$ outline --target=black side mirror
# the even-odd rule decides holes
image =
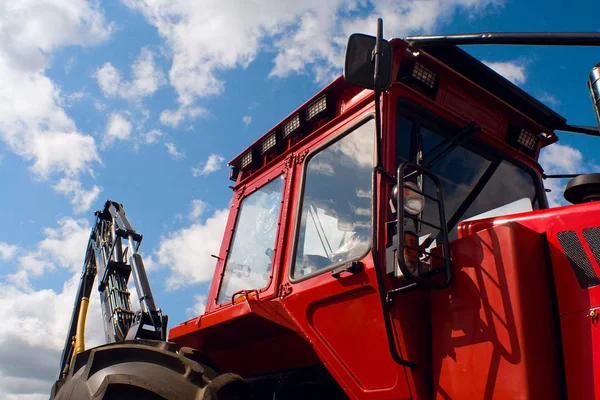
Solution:
[[[374,79],[375,65],[373,56],[376,43],[376,37],[363,34],[352,34],[349,38],[345,58],[344,71],[343,75],[346,82],[364,88],[371,89],[375,89]],[[386,40],[380,39],[381,53],[379,71],[379,89],[386,90],[391,86],[392,76],[393,54],[391,44]]]

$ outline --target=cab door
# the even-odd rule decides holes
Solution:
[[[375,154],[375,123],[371,109],[365,109],[358,117],[340,123],[298,152],[306,155],[298,159],[294,167],[294,174],[301,177],[295,191],[295,197],[299,200],[291,220],[291,250],[286,263],[289,267],[287,272],[288,286],[282,301],[316,351],[323,363],[350,397],[364,399],[398,399],[411,397],[404,367],[393,359],[390,350],[390,334],[384,317],[385,313],[376,276],[373,252],[373,198]]]

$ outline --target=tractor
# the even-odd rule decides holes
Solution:
[[[120,203],[109,200],[97,214],[86,251],[83,272],[51,399],[434,399],[600,399],[600,307],[600,175],[547,175],[537,162],[541,149],[558,141],[557,131],[600,136],[599,128],[574,125],[458,47],[474,44],[600,46],[599,33],[489,33],[383,39],[381,19],[375,37],[357,33],[349,37],[343,74],[259,138],[229,163],[233,194],[229,214],[204,314],[167,329],[167,318],[156,305],[139,251],[142,236],[132,228]],[[107,343],[87,350],[83,340],[88,303],[94,287],[99,291]],[[549,209],[544,179],[571,178],[563,194],[571,205]],[[591,69],[588,85],[600,127],[600,63]],[[128,281],[132,278],[141,304],[139,312],[132,309]]]

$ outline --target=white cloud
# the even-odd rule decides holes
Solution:
[[[154,58],[154,53],[146,48],[143,48],[138,59],[134,63],[132,66],[132,71],[133,79],[131,92],[137,96],[145,96],[154,93],[158,88],[166,83],[166,80],[162,71],[155,65]]]
[[[15,255],[18,249],[17,246],[8,244],[4,242],[0,242],[0,260],[7,261],[11,260]]]
[[[201,216],[207,208],[207,204],[201,200],[197,199],[195,199],[191,201],[191,210],[188,216],[189,220],[195,220]],[[0,250],[1,252],[1,247]]]
[[[211,173],[215,172],[221,168],[221,165],[224,160],[223,156],[212,153],[208,158],[207,161],[202,164],[201,166],[192,168],[192,173],[194,177],[205,176]]]
[[[78,132],[74,122],[65,112],[60,89],[45,73],[51,53],[59,48],[72,45],[92,45],[107,40],[113,28],[106,24],[104,17],[96,3],[78,0],[71,2],[43,1],[33,2],[20,2],[16,5],[0,7],[0,84],[0,137],[13,152],[32,163],[31,170],[39,178],[48,180],[53,173],[72,176],[91,169],[94,164],[100,161],[93,137]]]
[[[547,105],[552,108],[557,108],[561,103],[560,99],[558,98],[554,95],[550,93],[543,91],[542,91],[538,97],[539,100]]]
[[[191,307],[186,309],[186,313],[191,317],[195,317],[204,314],[204,313],[206,306],[207,296],[205,295],[196,295],[195,297],[194,295],[195,304]]]
[[[582,171],[583,163],[583,156],[580,151],[570,146],[558,144],[553,144],[541,150],[540,163],[549,174],[565,174],[584,172]]]
[[[127,120],[124,116],[118,113],[112,113],[107,124],[107,125],[103,140],[103,145],[108,146],[116,140],[125,140],[129,139],[131,133],[132,127],[131,122]]]
[[[262,0],[251,2],[228,2],[218,1],[192,2],[185,0],[160,1],[156,0],[123,0],[127,6],[142,13],[156,29],[167,45],[172,57],[172,63],[169,73],[170,84],[176,89],[180,106],[185,108],[192,105],[198,98],[219,94],[224,90],[224,83],[217,76],[220,71],[248,66],[264,48],[273,49],[276,53],[271,76],[283,77],[293,73],[311,72],[318,81],[325,81],[341,71],[345,46],[348,34],[357,31],[374,32],[376,16],[384,15],[386,19],[386,37],[403,36],[407,33],[431,29],[437,24],[450,19],[457,10],[466,13],[485,12],[488,7],[501,4],[502,0],[458,0],[406,1],[384,0],[380,1],[342,0],[323,1],[319,0],[294,1]],[[177,124],[186,117],[184,113],[172,111],[161,116],[161,122]],[[360,9],[368,14],[362,18],[351,12]]]
[[[89,94],[83,89],[81,90],[75,92],[69,93],[67,93],[62,95],[62,102],[65,107],[70,107],[74,104],[81,101],[85,98],[89,96]]]
[[[91,171],[91,166],[93,162],[100,162],[94,139],[90,136],[82,135],[75,132],[48,132],[30,137],[21,137],[22,143],[16,143],[15,150],[22,146],[23,152],[20,154],[26,159],[34,159],[31,169],[35,174],[43,179],[47,179],[53,173],[62,173],[66,175],[73,176],[85,171]]]
[[[179,126],[179,124],[187,118],[192,120],[199,117],[201,118],[209,115],[209,111],[202,107],[197,107],[181,106],[177,109],[173,110],[164,110],[160,115],[160,122],[165,125],[175,128]]]
[[[47,289],[32,291],[26,291],[0,282],[0,311],[3,316],[3,333],[0,338],[0,397],[4,399],[13,398],[47,398],[58,371],[61,352],[65,341],[77,288],[80,278],[79,274],[75,274],[64,285],[60,292]],[[99,299],[96,294],[92,299],[88,313],[85,338],[86,349],[101,344],[104,339]]]
[[[134,100],[153,94],[158,88],[166,83],[165,75],[160,68],[156,66],[154,59],[154,53],[147,48],[142,48],[139,56],[134,62],[131,67],[132,73],[132,79],[130,82],[122,80],[120,72],[108,61],[103,66],[97,69],[95,76],[99,86],[106,97],[120,97],[125,99]]]
[[[59,267],[74,272],[82,269],[83,262],[91,228],[85,219],[77,220],[69,217],[65,217],[57,221],[57,228],[47,228],[43,229],[44,237],[37,245],[35,250],[28,252],[17,258],[21,270],[26,273],[19,276],[27,279],[29,275],[34,276],[40,276],[49,270],[53,270]]]
[[[80,181],[70,177],[63,177],[53,188],[58,192],[71,197],[70,203],[74,206],[75,213],[81,213],[89,210],[91,206],[97,199],[103,188],[94,185],[91,189],[87,190],[83,189]]]
[[[522,62],[518,61],[495,62],[491,62],[482,60],[482,62],[495,71],[513,83],[517,85],[524,84],[526,81],[526,75],[525,66]]]
[[[581,152],[569,146],[556,143],[542,149],[539,161],[540,165],[543,167],[546,174],[567,174],[584,173],[595,168],[583,162],[583,156]],[[556,179],[552,178],[544,180],[544,186],[552,191],[547,194],[548,202],[551,207],[563,206],[569,204],[564,200],[563,193],[565,187],[569,179]]]
[[[178,151],[175,145],[171,142],[168,142],[164,144],[166,148],[168,153],[172,158],[177,159],[185,158],[185,154],[182,152]]]
[[[173,290],[185,285],[211,281],[213,277],[215,259],[210,256],[219,252],[221,242],[228,214],[228,209],[218,210],[210,217],[203,222],[197,222],[188,227],[169,234],[161,239],[156,255],[159,263],[168,267],[172,273],[167,282],[167,288]]]
[[[87,221],[66,217],[59,220],[56,227],[43,229],[44,238],[32,249],[20,249],[12,255],[17,259],[18,269],[13,273],[0,278],[0,312],[3,317],[3,332],[0,338],[0,399],[47,397],[58,371],[60,355],[65,341],[75,298],[90,230]],[[85,339],[86,347],[95,346],[103,342],[103,331],[99,297],[94,289],[88,313]],[[45,278],[36,280],[43,285],[48,281],[57,279],[49,271],[63,272],[67,270],[70,278],[62,285],[61,290],[57,291],[46,288],[33,288],[29,281],[29,277]]]
[[[100,88],[105,96],[109,97],[116,96],[118,92],[121,85],[121,78],[119,72],[111,63],[107,62],[100,68],[96,72],[95,77],[97,81]]]
[[[252,117],[250,116],[245,116],[242,119],[242,123],[243,121],[244,125],[248,126],[251,122],[252,121]]]
[[[158,141],[158,138],[164,134],[159,130],[155,129],[150,131],[143,135],[143,138],[146,144],[152,144]]]

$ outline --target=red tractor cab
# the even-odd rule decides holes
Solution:
[[[580,373],[597,361],[590,347],[594,325],[586,315],[598,302],[575,303],[573,295],[588,299],[590,281],[581,287],[567,249],[581,244],[581,228],[600,229],[600,206],[596,203],[549,210],[543,184],[543,171],[537,161],[541,149],[557,141],[555,131],[567,127],[566,120],[454,45],[417,45],[395,38],[381,51],[390,60],[388,89],[377,94],[338,78],[230,162],[234,196],[205,314],[173,328],[168,339],[203,351],[221,370],[231,371],[257,382],[273,376],[273,382],[261,385],[270,394],[278,384],[293,391],[299,381],[315,392],[337,386],[347,397],[360,399],[427,398],[561,398],[567,393],[590,395],[596,375]],[[354,60],[370,59],[374,39],[360,38],[368,44],[352,49]],[[588,247],[577,254],[587,262],[587,276],[596,274],[598,260]],[[565,248],[556,237],[559,232],[569,232]],[[373,67],[365,71],[356,66],[357,75],[372,77]],[[579,333],[590,339],[585,345],[573,340]],[[575,212],[587,214],[585,219],[573,218]]]

